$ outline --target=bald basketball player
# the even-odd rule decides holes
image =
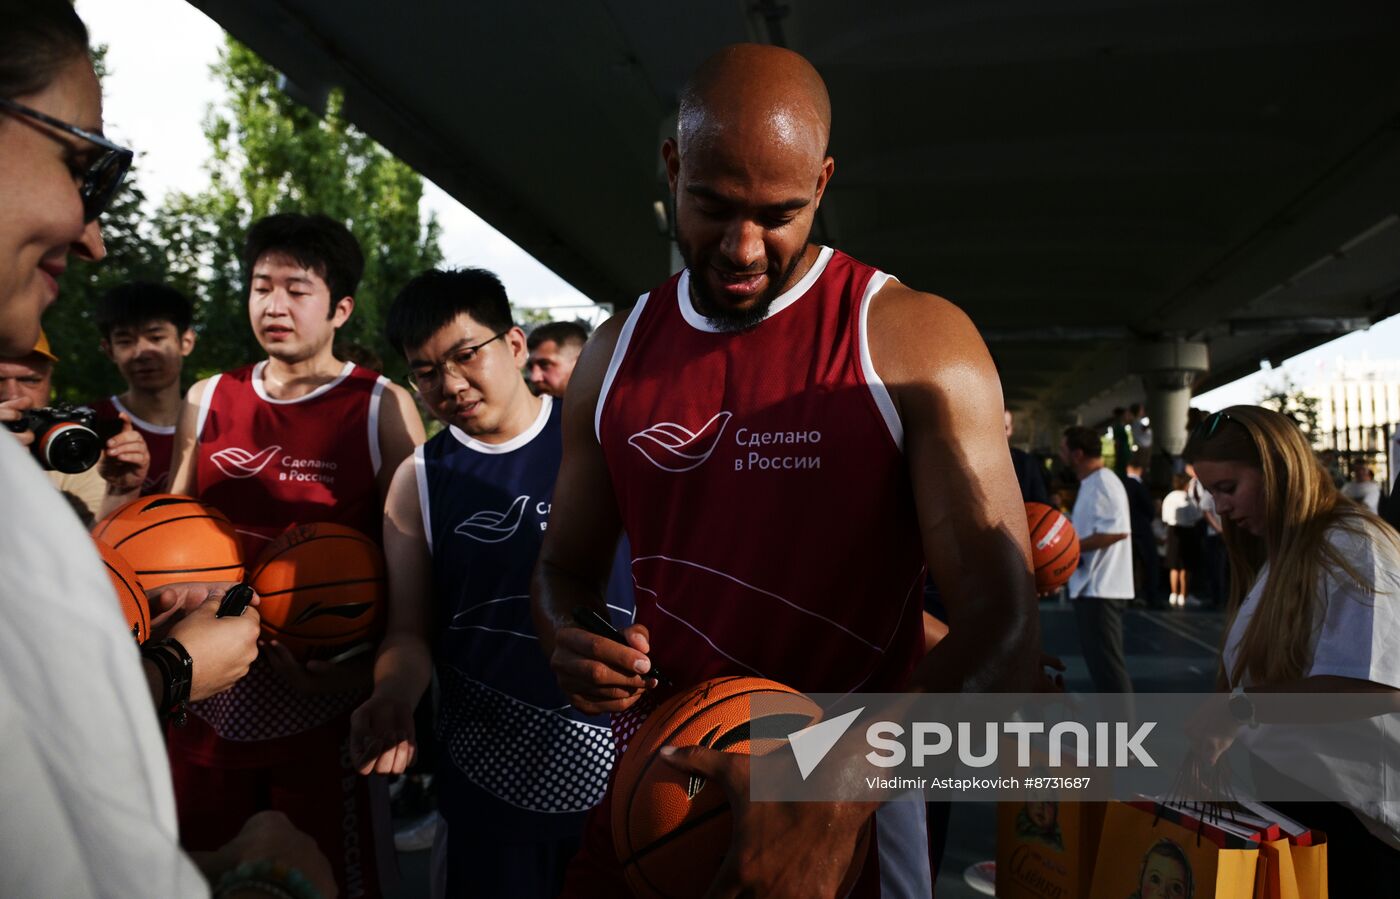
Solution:
[[[533,591],[538,632],[565,694],[583,711],[613,711],[619,733],[663,695],[648,674],[654,661],[680,687],[723,674],[759,675],[808,691],[1031,691],[1036,681],[1038,627],[1024,510],[1006,449],[999,382],[984,343],[964,313],[945,299],[918,292],[835,250],[809,243],[813,220],[835,168],[827,149],[832,113],[823,81],[806,59],[780,48],[739,44],[703,63],[683,92],[676,136],[661,147],[676,205],[677,240],[687,268],[641,298],[628,316],[607,322],[585,348],[565,400],[564,455]],[[876,837],[853,896],[929,895],[932,888],[922,804],[750,803],[744,756],[693,748],[670,755],[672,764],[723,784],[736,811],[731,851],[708,896],[832,896],[849,864],[861,825],[875,815]],[[600,593],[620,526],[632,540],[638,614],[623,647],[575,627],[570,612],[580,604],[603,610]],[[572,868],[565,895],[621,895],[604,800]],[[951,632],[925,657],[920,599],[926,563],[946,602]]]

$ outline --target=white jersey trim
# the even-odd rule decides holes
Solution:
[[[470,436],[454,425],[449,426],[449,431],[458,442],[467,448],[480,453],[493,455],[509,453],[527,445],[543,431],[549,419],[553,403],[553,397],[548,394],[541,396],[541,406],[539,412],[529,428],[505,442],[497,444],[486,443]]]
[[[109,400],[117,411],[126,415],[131,421],[134,427],[152,434],[164,436],[173,436],[176,431],[176,426],[161,426],[150,423],[137,416],[121,402],[118,396],[112,395]]]
[[[423,527],[428,550],[431,557],[433,550],[433,538],[429,504],[429,496],[424,445],[420,444],[414,448],[413,461]]]
[[[816,261],[798,282],[774,300],[761,321],[765,321],[789,307],[803,297],[824,271],[834,252],[830,247],[823,246]],[[681,273],[677,288],[677,294],[680,313],[687,324],[699,331],[710,333],[725,333],[724,329],[715,327],[700,313],[695,309],[690,297],[690,272],[688,268]]]
[[[207,381],[205,391],[201,397],[196,426],[196,440],[200,439],[209,413],[214,395],[222,377],[221,373],[213,376]]]
[[[883,272],[876,272],[872,277],[861,300],[859,319],[859,350],[861,369],[876,405],[888,428],[897,448],[902,452],[904,435],[901,420],[888,390],[876,371],[869,348],[868,331],[868,319],[870,306],[874,297],[890,280],[898,280]]]
[[[595,409],[595,435],[601,445],[601,417],[611,387],[622,363],[636,327],[650,294],[649,292],[640,296],[626,320],[620,333],[605,375]]]
[[[381,404],[384,392],[389,383],[387,378],[380,376],[376,381],[372,391],[368,413],[368,431],[369,449],[373,472],[377,476],[380,471],[382,460],[379,436],[379,424]]]
[[[927,810],[921,795],[907,794],[884,803],[876,812],[876,835],[881,899],[908,899],[933,896],[933,882],[928,853]]]
[[[279,405],[289,405],[304,402],[325,394],[339,385],[351,374],[355,366],[353,362],[345,362],[340,374],[333,380],[316,388],[303,396],[289,399],[276,399],[269,396],[265,389],[263,381],[263,373],[269,361],[263,360],[254,366],[251,379],[253,388],[257,396],[268,403]]]

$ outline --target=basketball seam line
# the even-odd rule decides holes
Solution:
[[[119,548],[124,543],[137,536],[151,529],[177,521],[207,519],[219,521],[220,519],[225,523],[231,524],[226,517],[218,517],[206,514],[202,515],[183,516],[178,518],[165,519],[146,526],[127,535],[114,544],[109,544],[115,549]]]
[[[340,586],[345,586],[364,583],[380,583],[387,579],[383,576],[339,581],[325,582],[307,585],[298,585],[280,590],[267,592],[257,591],[258,595],[263,598],[281,595],[294,592]]]
[[[369,538],[357,531],[354,535],[342,534],[335,534],[317,535],[305,540],[278,549],[276,553],[265,559],[260,558],[257,562],[257,573],[261,572],[263,568],[270,564],[283,554],[298,546],[318,540],[335,539],[346,539],[369,544],[377,549],[381,548]]]

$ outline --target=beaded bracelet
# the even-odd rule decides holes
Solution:
[[[297,869],[265,860],[263,861],[242,863],[223,875],[213,890],[213,899],[219,899],[244,891],[254,891],[279,899],[324,899],[318,889]]]

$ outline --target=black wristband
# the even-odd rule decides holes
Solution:
[[[162,687],[162,696],[157,709],[162,718],[170,720],[177,726],[184,726],[187,716],[186,706],[189,700],[192,683],[193,660],[183,646],[173,638],[169,637],[147,643],[141,647],[142,655],[156,666],[161,675]]]

